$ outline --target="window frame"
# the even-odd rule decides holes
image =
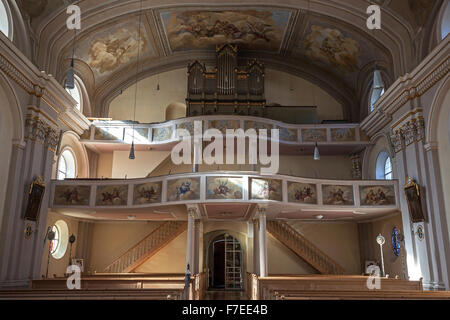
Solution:
[[[393,165],[392,158],[389,153],[385,150],[381,150],[378,154],[376,160],[376,166],[375,171],[376,179],[379,180],[393,180],[394,178],[394,170]],[[386,172],[386,166],[388,159],[390,163],[390,172]]]
[[[53,256],[56,253],[59,248],[60,242],[60,231],[57,225],[53,225],[52,229],[51,229],[55,234],[55,236],[53,240],[51,240],[51,245],[56,242],[56,243],[55,247],[50,250],[50,252]]]
[[[13,41],[13,36],[14,32],[13,28],[14,26],[13,22],[13,18],[10,7],[8,1],[4,0],[0,0],[1,3],[5,9],[5,13],[7,17],[8,21],[8,32],[7,36],[6,34],[4,35],[12,41]],[[0,32],[4,33],[1,31],[0,31]]]
[[[385,93],[386,89],[384,86],[382,92],[378,98],[378,99],[372,102],[374,88],[373,87],[373,82],[372,80],[370,87],[368,98],[369,112],[373,112],[375,109],[374,105],[381,97],[381,96]]]
[[[84,103],[83,104],[84,99],[82,87],[80,83],[80,80],[75,75],[75,82],[74,80],[75,88],[73,89],[69,89],[65,87],[65,82],[64,84],[64,88],[74,100],[76,100],[73,96],[71,92],[68,90],[74,90],[76,89],[78,93],[79,99],[77,107],[74,109],[76,109],[82,113],[83,113],[83,109]]]
[[[62,149],[58,158],[56,172],[56,178],[57,180],[61,180],[76,178],[77,174],[77,160],[75,154],[71,148],[67,147],[66,147]],[[68,154],[66,152],[71,155],[71,156],[73,160],[73,177],[67,177],[68,167],[68,162],[64,155],[64,154]],[[61,160],[63,160],[65,164],[65,168],[64,177],[63,179],[60,179],[59,173],[63,171],[60,170],[60,164]]]

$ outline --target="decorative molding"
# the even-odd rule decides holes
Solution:
[[[12,80],[21,88],[29,94],[41,99],[47,103],[49,107],[55,111],[59,118],[67,118],[73,121],[63,121],[70,129],[80,134],[85,130],[89,128],[90,123],[76,108],[76,103],[70,95],[56,80],[53,76],[47,74],[41,71],[20,52],[9,39],[0,32],[0,70],[4,72],[6,76]],[[44,114],[50,120],[56,123],[56,119],[52,119],[48,115]]]
[[[375,104],[375,112],[370,113],[361,123],[361,127],[370,137],[384,128],[392,119],[395,113],[407,102],[423,95],[439,81],[445,77],[448,73],[450,68],[450,38],[447,37],[411,72],[400,78],[385,92]]]
[[[49,125],[39,117],[34,117],[28,114],[25,123],[25,140],[33,142],[37,142],[43,145],[48,147],[48,150],[54,153],[57,147],[59,139],[59,132],[54,127]]]
[[[352,162],[352,178],[355,179],[362,179],[362,173],[361,166],[362,168],[361,158],[361,154],[359,153],[355,153],[351,155],[350,158]]]
[[[394,133],[390,135],[391,142],[392,142],[395,153],[397,153],[404,149],[408,146],[414,143],[424,140],[425,136],[425,122],[422,116],[418,116],[420,117],[410,119],[408,120],[400,126],[392,130]]]

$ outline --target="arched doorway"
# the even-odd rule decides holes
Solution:
[[[214,238],[211,242],[208,249],[209,289],[242,289],[243,285],[243,278],[242,274],[243,266],[243,260],[242,247],[239,241],[231,235],[224,233]]]

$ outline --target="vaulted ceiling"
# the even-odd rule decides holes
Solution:
[[[357,121],[365,115],[364,102],[371,73],[376,63],[380,66],[388,83],[410,70],[422,59],[427,47],[427,33],[443,0],[384,0],[372,1],[382,6],[382,30],[369,30],[366,26],[368,1],[362,0],[279,0],[275,5],[273,1],[232,1],[198,0],[194,5],[188,1],[142,0],[142,34],[140,43],[138,37],[138,22],[141,2],[137,0],[82,1],[56,0],[25,1],[19,0],[19,5],[33,32],[32,37],[36,40],[35,61],[43,69],[62,80],[68,67],[72,51],[74,33],[66,28],[66,6],[71,3],[79,5],[82,11],[82,28],[76,36],[76,72],[86,85],[93,107],[93,115],[103,116],[110,101],[123,89],[132,84],[135,79],[137,56],[140,51],[139,76],[141,78],[164,71],[187,66],[188,62],[197,59],[213,63],[215,45],[227,42],[238,44],[244,58],[255,57],[263,61],[267,67],[295,74],[319,85],[346,107],[348,120]]]

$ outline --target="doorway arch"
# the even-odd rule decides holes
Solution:
[[[241,290],[243,287],[243,247],[238,239],[226,232],[224,232],[212,239],[208,247],[208,264],[209,276],[208,281],[210,289]]]

